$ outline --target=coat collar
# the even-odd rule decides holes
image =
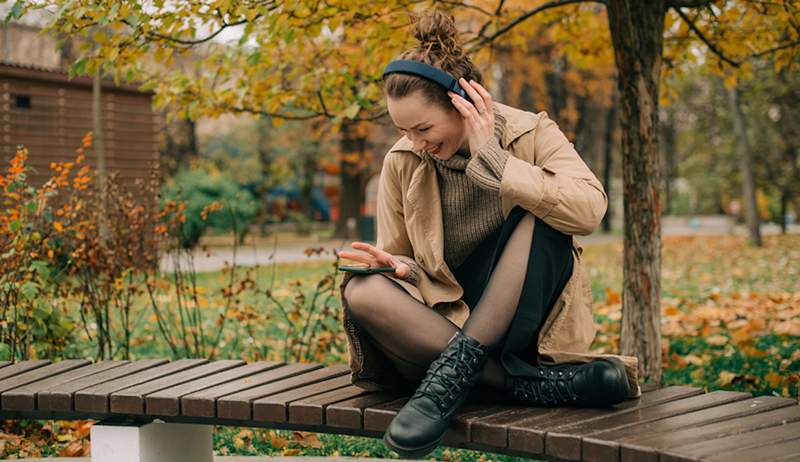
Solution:
[[[530,112],[514,108],[500,103],[493,102],[495,113],[505,120],[505,124],[501,124],[501,137],[499,141],[503,149],[507,149],[508,146],[521,135],[535,128],[539,120],[540,115]],[[413,143],[404,135],[390,148],[389,152],[401,151],[414,153],[421,158],[424,158],[423,154],[413,150]]]

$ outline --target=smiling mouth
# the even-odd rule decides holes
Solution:
[[[440,152],[442,145],[442,143],[441,143],[437,145],[432,149],[428,149],[427,151],[431,154],[437,154]]]

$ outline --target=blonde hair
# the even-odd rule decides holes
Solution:
[[[465,54],[458,40],[458,34],[454,18],[450,15],[439,10],[429,10],[415,18],[415,36],[420,44],[400,54],[396,59],[413,60],[434,66],[449,73],[456,79],[463,78],[476,81],[482,84],[482,76],[480,72]],[[447,110],[455,110],[445,88],[429,80],[413,75],[394,73],[386,77],[384,83],[384,91],[387,97],[398,99],[409,95],[420,90],[427,100]]]

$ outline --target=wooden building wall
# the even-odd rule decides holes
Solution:
[[[4,162],[14,154],[17,145],[25,145],[29,151],[29,164],[39,172],[32,177],[34,182],[40,183],[50,176],[50,162],[73,160],[83,137],[93,129],[92,100],[92,81],[88,78],[67,79],[68,74],[0,63],[0,152]],[[126,86],[114,86],[112,82],[104,82],[102,96],[103,123],[106,165],[109,173],[117,170],[123,184],[131,188],[137,178],[148,179],[152,169],[158,167],[159,117],[151,110],[151,95]],[[96,166],[96,157],[93,149],[86,152],[90,165]]]

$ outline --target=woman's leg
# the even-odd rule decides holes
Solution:
[[[376,346],[387,355],[397,368],[398,372],[410,381],[417,382],[424,376],[431,362],[437,358],[447,345],[450,338],[459,330],[457,326],[443,316],[416,300],[397,284],[382,275],[365,275],[354,277],[346,286],[344,295],[347,300],[353,320],[370,335]],[[483,370],[481,382],[488,385],[503,386],[505,379],[505,373],[497,358],[490,358]]]

